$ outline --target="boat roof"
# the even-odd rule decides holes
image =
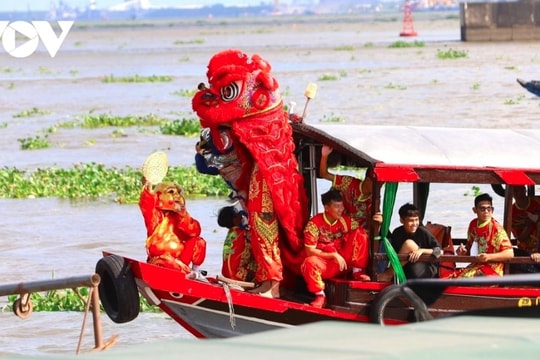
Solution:
[[[540,182],[540,157],[535,154],[540,154],[540,129],[495,129],[399,126],[356,125],[346,124],[301,124],[293,124],[295,135],[330,145],[339,152],[351,158],[360,165],[373,169],[378,181],[412,181],[439,182],[503,183],[514,185],[533,185]]]

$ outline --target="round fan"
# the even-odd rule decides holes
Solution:
[[[149,155],[145,161],[142,170],[143,175],[148,183],[155,185],[159,183],[163,180],[167,173],[169,165],[168,159],[166,153],[161,151],[157,151]]]

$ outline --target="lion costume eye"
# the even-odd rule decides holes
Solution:
[[[228,85],[221,88],[220,93],[222,100],[226,102],[230,102],[234,100],[239,95],[240,91],[240,87],[238,83],[234,82]]]

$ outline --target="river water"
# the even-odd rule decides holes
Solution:
[[[510,127],[537,128],[539,100],[516,84],[515,77],[534,78],[540,61],[537,43],[460,43],[459,20],[416,21],[415,26],[422,47],[390,48],[389,44],[405,39],[399,37],[401,22],[278,22],[249,25],[209,22],[127,28],[85,28],[72,30],[55,58],[50,58],[43,48],[24,60],[0,51],[0,166],[30,169],[49,167],[69,167],[78,162],[96,162],[111,166],[140,167],[147,155],[156,150],[166,151],[173,165],[192,164],[195,139],[151,134],[134,128],[123,129],[125,137],[111,137],[112,130],[61,129],[49,135],[53,147],[43,150],[21,151],[18,139],[39,135],[50,126],[89,113],[125,116],[154,114],[170,118],[193,117],[189,97],[178,96],[177,91],[195,89],[198,83],[205,81],[206,64],[214,52],[228,48],[240,48],[249,54],[258,53],[270,62],[286,102],[295,101],[300,112],[304,104],[304,90],[309,81],[318,83],[318,94],[309,104],[307,123],[339,119],[347,123],[492,128]],[[56,199],[0,199],[0,250],[3,255],[0,271],[3,284],[92,274],[103,249],[143,260],[145,228],[136,205],[118,205],[106,200],[94,202],[74,202]],[[24,321],[7,312],[0,312],[0,353],[35,354],[74,353],[82,321],[82,313],[35,313]],[[163,339],[192,337],[163,314],[142,314],[130,324],[117,325],[102,315],[104,338],[119,334],[118,347]],[[205,269],[216,275],[220,268],[221,245],[226,233],[216,225],[216,211],[227,202],[223,199],[188,199],[188,210],[203,224],[203,235],[209,243]],[[472,189],[468,186],[434,189],[432,196],[442,205],[426,218],[445,223],[455,223],[454,233],[463,234],[471,217],[472,197],[463,195]],[[172,75],[175,81],[165,83],[104,83],[100,80],[106,75],[123,76]],[[438,59],[437,52],[449,49],[465,52],[467,57],[455,59]],[[45,115],[21,118],[13,116],[34,107],[51,112]],[[87,325],[83,351],[93,347],[91,326]],[[405,188],[396,203],[410,200],[410,192]],[[496,203],[495,216],[501,218],[502,205]],[[0,298],[0,305],[5,305],[7,298]]]

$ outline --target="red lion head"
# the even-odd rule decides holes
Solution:
[[[195,95],[192,101],[193,110],[200,116],[202,127],[215,127],[219,125],[227,125],[236,120],[267,112],[281,105],[281,97],[278,90],[279,86],[277,80],[270,74],[271,68],[270,64],[258,55],[250,57],[240,50],[225,50],[214,55],[209,62],[207,74],[209,87],[203,84],[199,84],[199,90]]]

